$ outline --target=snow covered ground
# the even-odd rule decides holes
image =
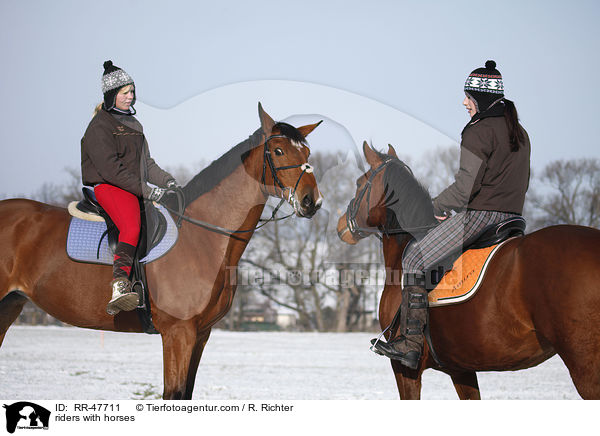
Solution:
[[[212,334],[199,367],[193,399],[230,400],[265,399],[300,400],[368,400],[392,400],[398,397],[389,361],[368,351],[369,339],[374,335],[367,333],[250,333],[217,331]],[[162,353],[160,336],[95,331],[68,327],[40,327],[14,326],[9,331],[0,351],[0,399],[89,399],[156,399],[162,395]],[[561,360],[556,356],[536,368],[514,372],[479,373],[479,383],[483,399],[579,399],[578,395]],[[429,369],[423,376],[423,399],[457,399],[449,376]]]

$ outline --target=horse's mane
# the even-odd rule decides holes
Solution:
[[[385,204],[387,211],[385,229],[392,230],[401,228],[414,235],[426,230],[412,232],[411,230],[436,224],[431,197],[425,187],[416,179],[407,165],[398,158],[378,152],[377,153],[382,160],[391,159],[383,174]]]
[[[189,204],[202,195],[210,191],[236,170],[247,158],[252,150],[262,144],[261,139],[264,135],[260,127],[247,139],[235,146],[213,162],[194,177],[183,189],[186,204]],[[306,144],[306,139],[298,129],[286,123],[279,122],[274,125],[272,130],[277,131],[291,140],[302,144]]]

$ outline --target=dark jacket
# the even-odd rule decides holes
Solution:
[[[508,128],[503,115],[479,119],[467,126],[463,132],[460,151],[460,167],[453,183],[433,200],[435,215],[452,210],[460,211],[466,209],[497,211],[522,214],[525,197],[529,182],[530,170],[530,142],[527,134],[523,129],[524,141],[516,152],[511,151]]]
[[[106,183],[119,187],[140,197],[147,197],[153,188],[147,186],[148,182],[160,187],[166,187],[167,181],[174,179],[169,173],[161,169],[150,156],[148,145],[144,135],[142,126],[137,119],[130,115],[114,115],[101,108],[90,122],[81,141],[82,179],[84,185],[91,186],[102,183]]]

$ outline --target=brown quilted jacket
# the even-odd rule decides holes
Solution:
[[[435,215],[452,210],[458,211],[466,209],[497,211],[522,214],[525,197],[529,182],[530,170],[530,142],[527,134],[524,130],[524,142],[517,151],[512,152],[510,148],[508,127],[503,116],[480,119],[464,130],[460,150],[460,167],[454,182],[433,200]]]
[[[132,116],[115,116],[101,108],[90,122],[81,141],[81,153],[82,181],[85,186],[92,186],[102,183],[107,183],[119,187],[140,197],[147,197],[153,188],[147,186],[147,182],[164,188],[169,180],[174,179],[172,175],[160,168],[151,157],[141,124]]]

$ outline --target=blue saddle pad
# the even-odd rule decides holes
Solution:
[[[103,222],[96,222],[83,220],[72,216],[69,228],[67,239],[67,253],[70,258],[76,261],[109,265],[113,265],[114,254],[108,244],[108,238],[106,235],[103,239],[98,254],[98,245],[103,234],[106,230],[106,224]],[[178,231],[175,223],[170,215],[162,205],[156,207],[165,218],[167,223],[167,229],[164,236],[157,246],[154,247],[147,256],[140,260],[141,263],[149,263],[161,257],[168,252],[171,247],[176,243],[178,236]]]

